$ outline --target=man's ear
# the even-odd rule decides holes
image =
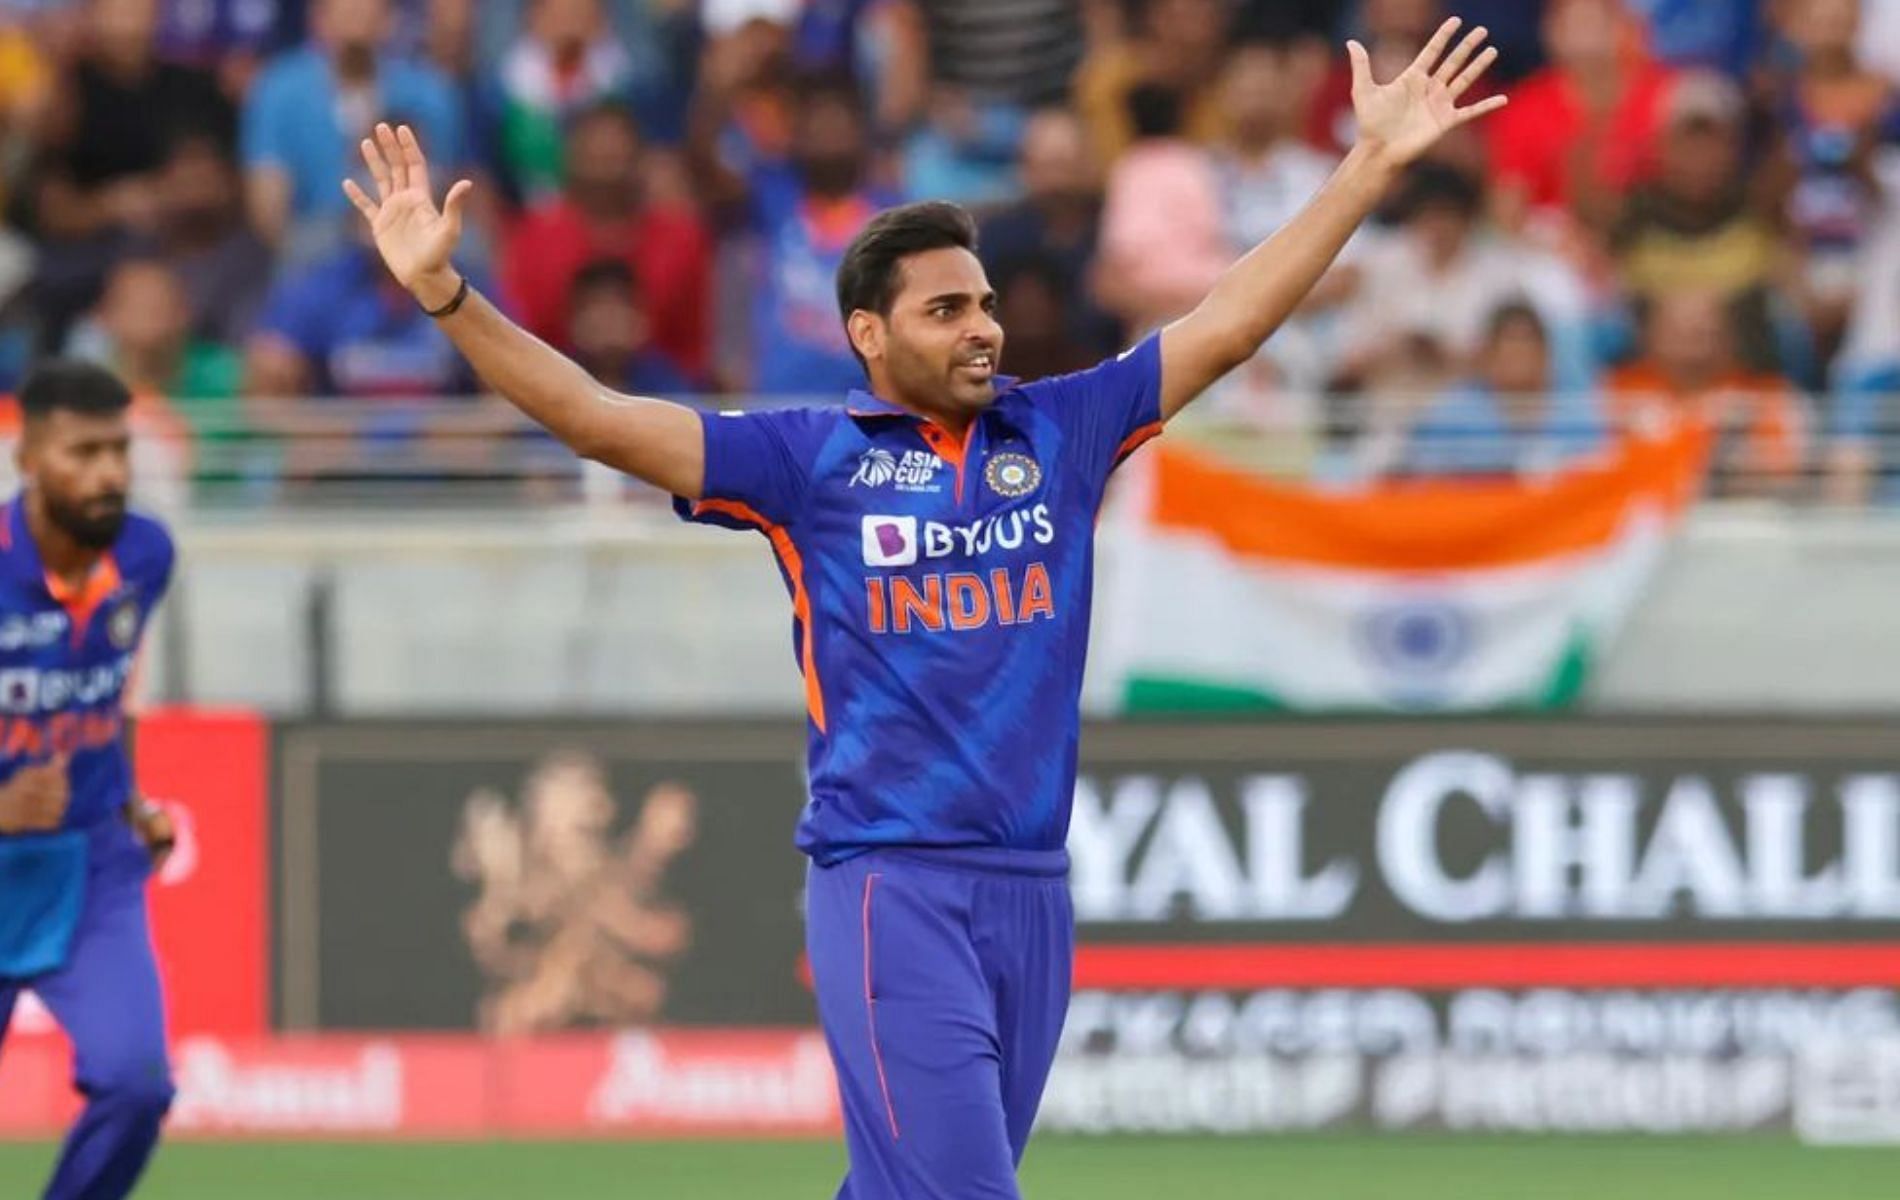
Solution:
[[[858,353],[869,362],[882,357],[887,329],[886,322],[880,315],[858,308],[851,313],[846,323],[849,340]]]

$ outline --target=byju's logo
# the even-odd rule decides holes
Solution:
[[[887,450],[872,448],[861,456],[858,468],[851,480],[849,486],[865,485],[871,487],[886,485],[894,479],[898,465],[894,454]]]
[[[897,567],[913,565],[918,561],[918,530],[916,516],[873,516],[864,516],[862,523],[862,544],[864,565],[875,567]]]

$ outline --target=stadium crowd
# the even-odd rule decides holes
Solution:
[[[258,439],[268,458],[202,455],[198,477],[321,474],[329,454],[429,454],[431,420],[486,410],[465,364],[382,268],[337,181],[360,170],[356,141],[379,118],[414,124],[435,161],[478,182],[464,267],[513,314],[615,387],[667,396],[830,397],[861,380],[836,317],[833,271],[851,235],[882,205],[929,196],[972,205],[1009,340],[1005,368],[1029,377],[1081,367],[1187,310],[1237,255],[1275,230],[1317,189],[1353,137],[1344,37],[1361,38],[1382,75],[1409,61],[1448,8],[1491,29],[1509,108],[1453,136],[1413,172],[1287,328],[1205,402],[1210,411],[1279,438],[1283,467],[1339,485],[1394,475],[1536,472],[1595,450],[1614,426],[1691,418],[1721,431],[1724,490],[1855,503],[1899,500],[1900,320],[1900,0],[122,0],[0,0],[0,389],[13,387],[35,355],[65,352],[107,361],[134,383],[150,421],[199,449]],[[328,413],[349,413],[350,437],[299,456],[288,433],[322,427]]]

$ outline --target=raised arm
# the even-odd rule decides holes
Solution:
[[[577,453],[632,475],[676,495],[699,499],[704,477],[704,439],[699,415],[690,408],[660,400],[625,396],[601,385],[579,366],[513,322],[472,289],[453,312],[438,318],[442,327],[484,382]],[[411,128],[382,125],[361,145],[377,194],[373,199],[351,180],[342,187],[370,223],[378,250],[393,275],[425,309],[433,312],[453,305],[467,283],[451,265],[451,254],[461,234],[463,204],[473,185],[465,179],[454,184],[438,210],[430,185],[426,160]]]
[[[1162,417],[1170,418],[1223,375],[1249,360],[1317,283],[1360,224],[1368,217],[1399,172],[1451,129],[1505,105],[1502,95],[1460,109],[1456,104],[1496,59],[1495,47],[1481,50],[1487,30],[1477,26],[1446,55],[1461,22],[1455,16],[1444,23],[1404,74],[1383,86],[1373,81],[1368,54],[1358,42],[1347,43],[1353,74],[1352,95],[1358,127],[1357,142],[1322,190],[1291,221],[1227,270],[1197,307],[1162,331]]]

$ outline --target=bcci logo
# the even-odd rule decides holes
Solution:
[[[986,482],[991,490],[1004,497],[1016,498],[1031,494],[1041,483],[1040,468],[1034,460],[1026,455],[1012,452],[997,454],[989,460],[985,473]]]
[[[898,465],[895,455],[889,451],[875,448],[867,451],[861,456],[858,467],[848,486],[864,485],[870,487],[882,486],[890,483],[896,476]]]
[[[122,650],[129,649],[135,640],[139,629],[139,611],[136,601],[129,597],[120,602],[112,611],[107,621],[107,633],[113,647]]]

